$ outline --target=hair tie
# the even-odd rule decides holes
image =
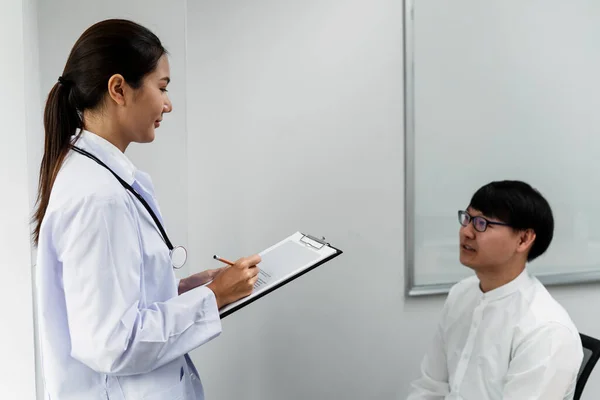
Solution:
[[[72,85],[73,87],[73,82],[64,78],[61,75],[58,79],[58,82],[62,85],[68,88],[70,88]]]

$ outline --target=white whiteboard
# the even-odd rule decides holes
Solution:
[[[551,204],[555,219],[554,239],[547,253],[530,264],[529,269],[546,284],[573,283],[600,279],[600,2],[596,0],[453,0],[405,0],[406,142],[406,194],[407,282],[409,295],[446,292],[453,283],[473,273],[458,262],[458,229],[457,210],[466,208],[474,191],[491,180],[514,179],[526,181],[541,191]]]

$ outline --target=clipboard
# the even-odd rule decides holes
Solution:
[[[219,311],[221,319],[226,317],[314,269],[344,253],[339,249],[330,245],[324,238],[320,239],[310,235],[297,232],[259,253],[262,260],[258,266],[259,270],[259,278],[255,285],[252,293],[248,296],[223,307]]]

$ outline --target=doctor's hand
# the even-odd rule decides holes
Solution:
[[[213,280],[216,275],[217,275],[225,269],[225,267],[222,268],[212,269],[200,272],[192,275],[188,277],[181,280],[179,284],[178,291],[179,295],[180,295],[188,291],[205,284]]]
[[[214,280],[206,286],[213,291],[216,297],[217,305],[219,309],[224,306],[252,294],[253,287],[258,278],[258,274],[259,270],[257,266],[261,261],[259,254],[254,256],[241,258],[235,262],[233,266],[226,267],[214,277]]]

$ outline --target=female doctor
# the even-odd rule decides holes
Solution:
[[[178,282],[172,269],[181,265],[186,255],[183,248],[173,246],[163,228],[163,221],[150,177],[136,168],[124,153],[130,143],[150,143],[165,114],[173,109],[166,92],[170,78],[168,56],[159,39],[146,28],[126,20],[107,20],[94,25],[84,32],[72,49],[62,75],[50,92],[44,112],[45,148],[40,172],[38,201],[34,218],[34,240],[38,247],[38,292],[42,365],[46,390],[51,400],[139,400],[195,400],[204,398],[202,384],[187,353],[216,337],[221,331],[219,308],[250,294],[257,277],[260,256],[244,257],[225,269],[201,272]]]

